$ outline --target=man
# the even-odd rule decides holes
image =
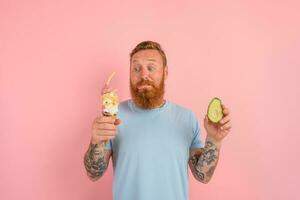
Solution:
[[[164,84],[168,74],[167,60],[164,52],[158,43],[151,41],[144,41],[137,45],[130,54],[130,87],[132,99],[120,103],[118,117],[122,120],[104,116],[96,118],[93,124],[90,146],[84,157],[84,162],[89,178],[94,181],[99,179],[107,169],[110,157],[112,157],[114,173],[113,182],[113,195],[115,200],[188,200],[188,164],[196,180],[207,184],[212,176],[217,165],[222,141],[229,132],[231,127],[229,109],[223,105],[224,118],[217,124],[212,124],[205,115],[204,124],[207,134],[205,145],[201,140],[201,133],[199,124],[195,115],[191,110],[164,99]],[[104,93],[112,89],[105,88]]]

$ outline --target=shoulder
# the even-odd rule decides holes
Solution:
[[[195,119],[197,118],[196,115],[191,108],[181,105],[178,104],[168,100],[168,102],[170,105],[171,110],[177,114],[183,115],[185,117],[189,119]]]
[[[120,102],[119,103],[118,107],[119,111],[124,110],[122,111],[127,110],[128,110],[130,106],[129,103],[130,105],[130,99],[126,99],[128,100],[124,100]]]
[[[172,106],[172,109],[176,110],[176,111],[185,113],[189,114],[193,114],[194,113],[191,108],[178,104],[168,100],[168,101],[170,105],[171,108]]]

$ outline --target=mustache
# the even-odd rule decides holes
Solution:
[[[155,87],[154,83],[152,81],[146,80],[142,80],[140,81],[135,85],[138,87],[142,85],[150,85],[154,87]]]

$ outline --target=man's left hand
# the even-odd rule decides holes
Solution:
[[[230,110],[223,104],[222,103],[223,112],[224,116],[223,117],[218,123],[214,123],[210,121],[206,114],[204,121],[204,126],[206,130],[207,134],[207,139],[210,139],[216,142],[217,143],[221,143],[221,142],[228,134],[229,133],[232,126],[231,121]]]

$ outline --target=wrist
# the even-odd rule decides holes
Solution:
[[[208,135],[206,138],[206,143],[209,142],[213,143],[215,146],[220,147],[221,147],[222,143],[222,141],[220,141],[216,140]]]
[[[98,139],[98,141],[91,139],[90,144],[91,145],[95,145],[99,147],[104,147],[105,145],[105,141],[99,141]]]
[[[90,144],[95,145],[99,144],[100,142],[96,140],[92,139],[90,140]]]

